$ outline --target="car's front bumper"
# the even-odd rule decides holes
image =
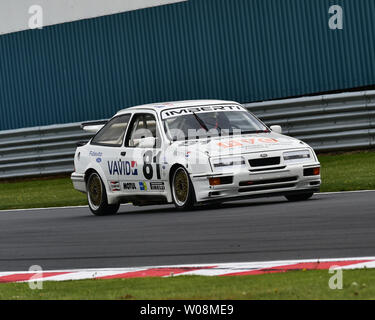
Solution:
[[[288,166],[280,170],[267,170],[254,173],[247,170],[217,174],[211,173],[206,174],[190,175],[194,186],[197,202],[201,202],[233,199],[240,198],[244,198],[294,194],[308,192],[319,192],[321,181],[320,174],[308,176],[304,175],[304,170],[308,168],[320,168],[319,162],[306,165],[298,164]],[[211,186],[208,179],[216,177],[233,177],[232,183]]]

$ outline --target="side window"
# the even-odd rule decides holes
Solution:
[[[90,144],[116,147],[120,147],[122,144],[124,135],[130,119],[130,115],[128,113],[127,115],[119,116],[109,121],[94,137]]]
[[[154,115],[150,114],[135,114],[132,121],[131,125],[129,128],[128,134],[125,143],[125,147],[139,147],[139,144],[142,138],[153,137],[156,139],[156,143],[154,147],[160,147],[160,137],[159,133],[157,129],[157,124]]]

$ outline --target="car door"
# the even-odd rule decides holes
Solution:
[[[113,118],[94,136],[90,143],[90,147],[89,156],[95,158],[96,166],[100,167],[104,181],[103,182],[109,191],[114,192],[120,192],[121,190],[119,182],[119,178],[125,169],[121,154],[121,147],[122,147],[126,131],[130,120],[131,114],[125,114]]]
[[[121,183],[124,188],[140,193],[163,193],[165,190],[165,180],[164,182],[161,175],[160,158],[162,154],[160,132],[155,113],[151,112],[138,111],[134,114],[128,129],[125,141],[124,148],[126,154],[125,158],[128,164],[130,171],[130,175],[122,176]]]

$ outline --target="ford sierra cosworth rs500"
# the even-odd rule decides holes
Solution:
[[[116,214],[121,203],[131,203],[137,206],[173,203],[178,209],[185,210],[196,205],[213,202],[217,203],[255,197],[284,196],[290,201],[306,200],[321,189],[320,164],[313,149],[302,141],[281,134],[281,126],[267,126],[239,103],[229,101],[199,100],[150,104],[123,109],[106,122],[94,122],[83,124],[84,130],[96,133],[87,143],[82,143],[77,147],[74,159],[75,170],[71,176],[75,189],[87,194],[89,208],[94,215]]]

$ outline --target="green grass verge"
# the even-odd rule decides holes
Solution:
[[[66,177],[67,178],[58,178],[42,180],[21,181],[8,183],[0,183],[0,209],[8,209],[31,208],[60,206],[81,205],[87,204],[87,202],[85,194],[79,192],[74,189],[70,178]]]
[[[158,299],[217,299],[221,300],[232,299],[294,299],[375,299],[375,270],[367,269],[363,270],[343,270],[343,289],[331,290],[328,285],[330,277],[335,274],[329,274],[327,270],[296,271],[281,273],[246,276],[224,277],[182,276],[167,278],[144,278],[101,280],[88,280],[53,282],[44,282],[42,290],[31,290],[27,283],[0,283],[0,299],[135,299],[139,300]]]
[[[347,153],[336,155],[322,155],[318,156],[322,166],[322,170],[321,174],[322,178],[322,182],[321,191],[324,192],[341,191],[364,190],[371,190],[375,189],[375,151],[361,151],[363,152]]]
[[[73,189],[70,178],[60,178],[54,179],[22,181],[7,183],[0,183],[0,209],[30,208],[78,205],[85,205],[87,202],[85,195]],[[355,153],[334,155],[320,155],[319,159],[322,165],[322,177],[323,183],[320,191],[343,191],[354,190],[375,189],[375,151],[363,151]]]

